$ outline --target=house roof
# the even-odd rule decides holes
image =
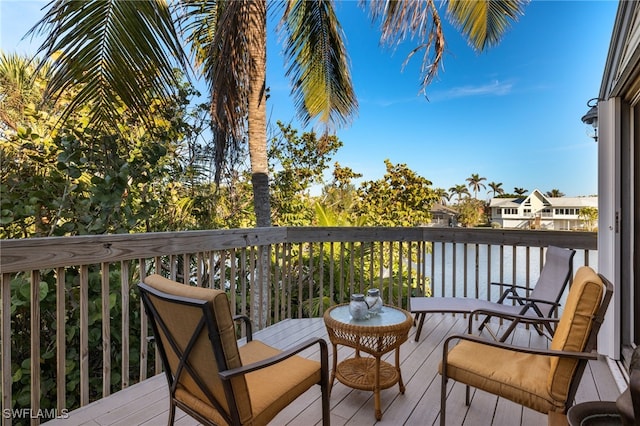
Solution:
[[[538,190],[536,189],[526,196],[515,198],[492,198],[489,205],[490,207],[503,208],[517,208],[524,202],[534,196],[539,198],[547,205],[551,207],[597,207],[598,205],[598,196],[578,197],[548,197]]]
[[[437,213],[450,215],[454,216],[458,214],[456,210],[442,204],[436,203],[438,204],[433,204],[430,210],[432,214]]]

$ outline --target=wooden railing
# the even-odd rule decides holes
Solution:
[[[348,301],[350,294],[374,287],[381,288],[385,302],[406,308],[409,295],[427,294],[493,298],[488,282],[495,281],[533,285],[542,263],[544,246],[555,245],[577,249],[574,267],[595,262],[596,233],[448,228],[308,228],[275,227],[268,228],[44,238],[0,241],[2,393],[2,415],[4,424],[11,424],[12,409],[28,407],[29,413],[64,413],[67,409],[84,405],[161,371],[159,358],[148,342],[148,325],[134,286],[148,274],[158,273],[183,283],[226,289],[234,312],[249,315],[260,328],[287,318],[318,316],[330,305]],[[41,416],[33,416],[32,423],[38,423]],[[264,295],[260,288],[270,289]]]

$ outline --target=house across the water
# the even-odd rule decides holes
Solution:
[[[581,210],[587,207],[598,209],[598,196],[572,197],[549,197],[536,189],[528,195],[516,198],[492,198],[490,202],[490,221],[503,228],[534,229],[563,230],[591,230],[594,224],[579,214]]]

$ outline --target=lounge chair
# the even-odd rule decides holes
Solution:
[[[138,285],[145,308],[150,320],[168,382],[170,404],[169,425],[173,425],[176,406],[204,425],[266,425],[286,406],[317,383],[321,386],[323,425],[329,425],[328,354],[326,342],[320,338],[310,338],[283,352],[252,339],[250,320],[245,316],[232,317],[228,299],[224,291],[184,285],[156,275],[151,275]],[[238,348],[235,319],[245,321],[247,344]],[[319,344],[320,362],[295,355],[303,350]]]
[[[515,346],[469,334],[454,335],[447,338],[443,346],[443,358],[439,368],[442,378],[440,424],[444,426],[446,421],[447,382],[451,379],[466,385],[466,405],[470,403],[470,387],[474,387],[525,406],[542,413],[565,413],[572,406],[579,382],[589,359],[598,359],[595,350],[598,333],[613,292],[613,285],[601,275],[596,274],[590,267],[582,266],[577,272],[569,291],[566,303],[560,319],[540,319],[540,321],[559,322],[548,350]],[[506,314],[494,312],[490,315],[508,318]],[[469,330],[471,330],[474,315],[469,316]],[[488,314],[484,311],[478,314]]]
[[[517,314],[525,318],[514,320],[498,340],[504,341],[519,323],[527,323],[537,325],[537,318],[549,318],[556,314],[563,293],[572,275],[572,262],[575,250],[549,246],[546,251],[546,258],[538,280],[535,286],[530,288],[513,284],[490,283],[496,286],[507,287],[496,302],[481,299],[462,297],[411,297],[409,304],[411,312],[415,314],[415,319],[417,326],[415,341],[419,339],[425,319],[427,313],[459,313],[468,314],[477,310],[496,311],[509,314]],[[551,337],[554,332],[553,325],[549,323],[544,323],[544,327]],[[480,330],[486,327],[491,316],[486,316],[480,326]]]

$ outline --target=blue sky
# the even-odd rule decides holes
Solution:
[[[506,192],[513,192],[514,187],[546,191],[557,188],[568,196],[597,194],[597,145],[586,133],[586,127],[579,119],[589,110],[585,103],[598,94],[618,2],[609,0],[573,1],[533,0],[500,45],[481,54],[475,53],[452,26],[445,25],[447,52],[437,78],[427,89],[428,100],[419,93],[419,71],[421,57],[413,58],[403,70],[402,65],[414,43],[408,41],[393,51],[379,46],[379,32],[356,1],[336,2],[338,16],[345,32],[354,84],[360,106],[358,115],[350,126],[337,132],[344,145],[333,159],[363,174],[365,180],[380,179],[385,171],[384,160],[404,164],[439,187],[447,189],[457,184],[466,184],[466,178],[476,172],[488,182],[501,182]],[[0,0],[0,46],[3,51],[34,52],[34,47],[20,37],[42,16],[41,8],[47,2],[37,1]],[[269,116],[274,120],[292,121],[295,115],[288,81],[284,74],[282,46],[274,35],[269,39],[267,84],[270,88]]]

